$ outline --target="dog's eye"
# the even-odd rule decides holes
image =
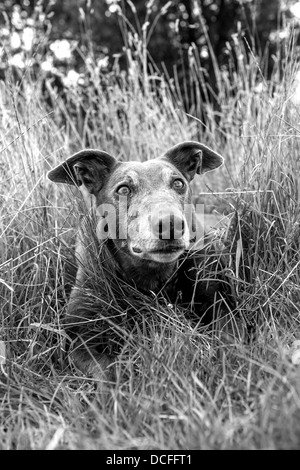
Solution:
[[[129,187],[126,185],[122,185],[118,187],[116,191],[119,195],[124,196],[125,196],[129,195],[131,191]]]
[[[180,190],[184,188],[185,186],[185,182],[183,180],[179,179],[175,179],[173,182],[173,188],[176,190]]]

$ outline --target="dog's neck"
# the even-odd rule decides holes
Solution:
[[[154,261],[136,258],[135,258],[128,252],[124,250],[119,250],[111,240],[110,240],[108,244],[109,251],[113,252],[118,264],[118,275],[128,282],[132,283],[138,289],[145,292],[151,291],[156,293],[165,287],[177,267],[177,261],[170,263],[159,263]]]

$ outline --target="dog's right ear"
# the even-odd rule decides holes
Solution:
[[[196,174],[202,174],[215,169],[222,165],[224,161],[222,156],[202,143],[194,141],[186,141],[176,145],[171,148],[162,156],[158,158],[170,162],[181,171],[184,176],[190,181],[193,179]]]
[[[101,188],[105,179],[113,167],[117,164],[117,160],[106,152],[92,149],[85,149],[73,155],[52,170],[48,172],[47,177],[52,181],[59,183],[64,183],[79,186],[84,185],[91,194],[96,194]]]

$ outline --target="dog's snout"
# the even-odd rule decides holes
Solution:
[[[185,223],[182,217],[174,214],[167,214],[163,215],[158,215],[152,218],[152,232],[155,237],[161,239],[170,240],[174,240],[179,239],[183,236],[185,229]]]

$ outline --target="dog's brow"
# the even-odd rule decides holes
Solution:
[[[135,186],[138,186],[139,182],[139,178],[137,172],[133,170],[129,170],[129,171],[124,174],[124,175],[126,178],[130,178]]]
[[[162,177],[164,181],[169,181],[169,180],[172,176],[176,176],[177,174],[173,169],[164,167],[161,172],[162,172]]]

